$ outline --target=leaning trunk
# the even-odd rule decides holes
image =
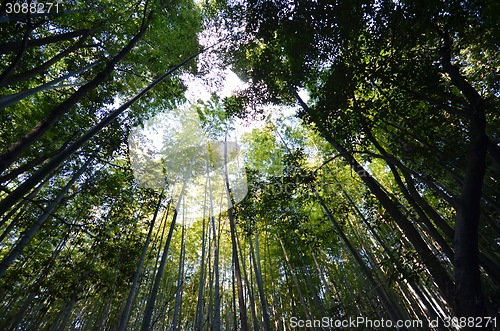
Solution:
[[[293,92],[295,97],[306,112],[310,115],[313,122],[315,122],[318,128],[327,141],[338,151],[351,166],[371,192],[378,200],[387,211],[411,243],[429,271],[441,292],[445,300],[452,306],[454,301],[454,292],[453,294],[454,285],[452,281],[436,256],[434,255],[413,225],[399,209],[395,202],[384,191],[379,184],[357,161],[349,151],[344,148],[326,129],[323,125],[317,114],[312,110],[306,104],[294,90]]]
[[[39,139],[58,122],[61,117],[65,114],[76,104],[90,92],[110,77],[116,65],[131,52],[138,42],[143,37],[152,18],[151,13],[143,23],[139,32],[120,52],[109,61],[103,71],[98,74],[94,79],[83,86],[67,99],[57,106],[29,132],[8,148],[0,157],[0,173],[4,171],[9,165],[19,158],[22,152],[27,149]]]
[[[461,74],[458,67],[451,63],[451,56],[452,40],[449,34],[442,33],[443,45],[440,50],[442,70],[450,77],[452,84],[459,89],[469,104],[468,115],[470,121],[469,132],[469,148],[467,158],[467,165],[463,182],[461,195],[457,211],[454,242],[455,250],[454,262],[456,287],[455,300],[455,311],[458,316],[473,317],[483,317],[487,315],[481,287],[478,252],[478,231],[481,209],[481,199],[482,189],[486,168],[486,161],[489,140],[486,134],[486,122],[485,107],[483,99],[471,84]]]
[[[35,186],[52,172],[76,151],[101,131],[105,127],[114,121],[120,115],[133,104],[149,91],[173,73],[206,50],[204,49],[176,65],[159,77],[135,96],[103,119],[95,126],[90,129],[81,137],[48,162],[28,179],[24,182],[0,202],[0,215],[2,215],[14,205],[19,200],[25,195]]]
[[[0,263],[0,278],[2,278],[5,274],[10,265],[12,265],[19,255],[28,244],[52,213],[52,212],[58,205],[73,185],[87,169],[89,165],[93,162],[98,151],[96,151],[74,175],[48,207],[46,208],[44,212],[31,227],[30,229],[25,232],[20,240],[14,248]]]

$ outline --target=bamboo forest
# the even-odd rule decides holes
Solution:
[[[0,7],[0,330],[172,330],[264,330],[498,330],[500,319],[500,0],[2,0]]]

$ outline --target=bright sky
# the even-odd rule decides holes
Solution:
[[[188,89],[185,94],[187,100],[191,102],[195,102],[200,99],[207,102],[210,98],[210,93],[205,82],[201,78],[190,75],[184,75],[183,79],[188,87]],[[222,98],[231,96],[236,90],[244,88],[246,84],[238,78],[239,77],[230,70],[226,70],[220,74],[226,75],[223,77],[218,77],[223,81],[222,85],[222,89],[219,91],[214,91]]]
[[[198,121],[197,114],[189,111],[187,107],[180,106],[178,110],[169,110],[146,122],[143,128],[134,128],[129,138],[129,144],[131,155],[132,168],[137,181],[142,185],[154,188],[160,187],[166,174],[162,173],[162,169],[185,173],[187,164],[177,164],[172,167],[162,163],[159,158],[165,158],[164,152],[179,150],[187,151],[190,147],[177,147],[179,142],[192,140],[195,135],[204,135]],[[246,88],[246,83],[239,79],[237,75],[228,68],[220,69],[222,65],[216,54],[210,52],[200,57],[198,63],[200,70],[206,73],[202,77],[184,73],[181,77],[187,87],[185,94],[187,104],[193,104],[199,100],[209,101],[213,92],[221,98],[229,97],[237,91]],[[191,218],[198,218],[193,214],[199,214],[201,202],[195,200],[200,197],[198,193],[205,184],[205,177],[201,178],[196,177],[179,181],[187,183],[184,201],[190,200]],[[241,200],[246,194],[246,175],[244,171],[244,164],[240,162],[229,161],[230,184],[234,196],[235,189],[241,191],[241,196],[236,200]],[[242,135],[265,125],[265,120],[249,123],[242,120],[235,120],[235,131],[236,137],[231,137],[233,141],[227,143],[236,145],[234,141],[242,142]],[[269,109],[272,122],[279,114],[290,118],[295,115],[296,108],[288,107],[276,110],[277,106]],[[198,143],[191,144],[191,148],[197,144],[205,150],[212,144],[223,144],[223,137],[217,142],[212,142],[206,136]],[[204,44],[214,44],[213,36],[208,32]],[[221,184],[216,179],[222,175],[214,171],[213,185]],[[192,123],[191,128],[199,127],[198,131],[184,128],[186,121]],[[177,185],[176,192],[172,192],[172,198],[176,199],[182,186]],[[309,99],[305,91],[298,92],[305,101]],[[228,207],[220,205],[217,209],[225,209]],[[166,159],[174,159],[171,154]],[[174,145],[168,147],[169,142]],[[236,159],[243,158],[237,155]]]
[[[211,98],[211,92],[215,92],[219,97],[223,98],[231,96],[237,91],[246,87],[246,83],[241,80],[235,73],[228,69],[221,71],[216,74],[217,84],[211,84],[219,87],[211,90],[207,85],[206,80],[186,73],[182,78],[188,87],[185,96],[187,100],[187,104],[196,103],[198,100],[207,101]],[[176,125],[172,121],[176,121],[175,116],[172,117],[166,114],[160,113],[157,120],[154,119],[145,124],[143,129],[140,129],[141,133],[151,141],[150,149],[159,151],[163,147],[165,132],[169,130],[161,123],[166,121],[170,122],[168,126]],[[237,135],[236,139],[240,141],[243,134],[250,132],[254,129],[265,126],[265,121],[256,121],[249,123],[242,120],[236,120],[235,127],[235,131]],[[278,114],[288,117],[294,117],[296,109],[291,107],[283,107],[278,112],[272,113],[271,119],[275,119]],[[300,90],[299,94],[306,103],[309,98],[308,94],[306,90]],[[210,80],[214,80],[213,76]]]

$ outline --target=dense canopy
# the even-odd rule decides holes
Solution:
[[[500,325],[500,78],[500,2],[493,0],[372,1],[368,0],[209,0],[63,1],[55,3],[11,0],[0,5],[0,330],[330,330],[340,328],[359,330],[493,330]]]

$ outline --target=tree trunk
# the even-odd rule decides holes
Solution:
[[[52,331],[56,331],[65,330],[68,322],[70,318],[73,311],[73,309],[76,303],[76,299],[74,298],[79,294],[74,292],[68,302],[66,302],[63,306],[63,308],[58,317],[55,324],[52,327]]]
[[[441,246],[442,251],[450,261],[453,261],[453,251],[449,245],[440,233],[436,229],[429,219],[427,215],[407,188],[410,183],[404,184],[400,175],[395,166],[391,161],[386,161],[400,190],[408,202],[415,210],[424,224],[428,234]],[[392,159],[388,152],[382,147],[372,134],[370,130],[365,126],[364,130],[368,138],[386,160]],[[433,216],[437,216],[440,224],[445,223],[433,209],[433,208],[427,205],[423,199],[419,200],[428,206],[427,210],[431,209],[434,211]],[[416,190],[413,192],[420,196]],[[445,227],[446,231],[450,229]]]
[[[97,150],[85,163],[72,177],[70,180],[46,209],[44,212],[37,220],[28,231],[24,233],[22,237],[10,253],[6,256],[3,259],[0,263],[0,279],[4,276],[9,266],[15,261],[18,256],[29,242],[34,236],[49,217],[52,212],[60,202],[70,189],[71,187],[80,177],[87,169],[94,159],[95,155],[97,155]]]
[[[152,234],[159,212],[161,208],[161,204],[163,197],[164,189],[162,189],[151,222],[148,232],[138,264],[136,270],[134,274],[132,283],[129,294],[127,298],[126,305],[120,319],[118,331],[125,331],[130,315],[131,308],[133,300],[135,296],[139,282],[139,278],[141,274],[151,239]],[[170,204],[167,205],[166,215],[169,211]]]
[[[299,300],[306,318],[307,319],[311,320],[311,316],[309,311],[307,307],[305,299],[300,288],[300,284],[298,280],[297,276],[291,264],[286,250],[282,240],[278,233],[276,233],[277,237],[278,240],[282,249],[283,255],[285,259],[285,262],[289,270],[292,277],[292,280],[296,289],[297,289],[297,293],[299,297]],[[290,292],[292,287],[293,286],[289,286]],[[297,316],[295,313],[291,316]],[[293,299],[293,297],[292,293],[290,293],[292,297]]]
[[[402,213],[397,206],[384,191],[379,184],[356,160],[341,144],[337,142],[334,138],[324,127],[321,120],[315,112],[310,109],[297,93],[294,90],[293,93],[300,104],[316,125],[324,137],[347,161],[376,198],[387,211],[414,247],[431,274],[443,296],[450,306],[453,306],[454,300],[454,286],[453,282],[449,277],[446,271],[434,255],[413,225]]]
[[[453,239],[455,235],[455,231],[437,212],[434,208],[427,203],[423,197],[417,192],[410,170],[407,168],[400,162],[391,157],[387,162],[392,162],[401,170],[406,181],[408,190],[411,195],[434,222],[447,238]],[[500,281],[500,266],[485,254],[479,251],[479,262],[486,272],[493,280]],[[459,203],[457,203],[453,206],[457,211],[459,208]]]
[[[260,300],[262,312],[264,323],[264,331],[271,331],[270,318],[269,320],[268,306],[265,293],[264,288],[260,266],[260,254],[256,254],[254,249],[252,240],[251,235],[248,235],[249,241],[251,257],[252,262],[257,284]],[[258,246],[258,230],[259,229],[255,228],[255,245]]]
[[[245,259],[239,238],[236,235],[237,249],[238,247],[239,257],[241,260],[241,267],[243,271],[243,278],[245,283],[249,301],[250,301],[250,307],[252,316],[253,326],[253,331],[259,331],[259,325],[255,309],[255,303],[252,285],[248,277],[247,268],[245,263]]]
[[[344,242],[359,266],[372,288],[377,294],[379,298],[382,305],[385,309],[391,319],[396,322],[396,321],[400,320],[399,315],[396,310],[392,305],[389,299],[380,286],[372,276],[371,272],[365,264],[358,252],[351,243],[345,234],[342,228],[335,219],[323,200],[320,196],[317,191],[314,191],[315,196],[325,212],[330,222]]]
[[[20,199],[30,191],[37,183],[41,181],[53,171],[77,150],[91,139],[105,127],[112,122],[121,114],[140,98],[174,72],[206,50],[207,49],[202,50],[176,65],[154,81],[135,96],[99,122],[97,125],[90,129],[81,137],[52,159],[18,187],[10,194],[0,202],[0,215],[2,215],[8,210]]]
[[[15,57],[11,63],[0,75],[0,87],[2,84],[11,73],[14,72],[17,67],[21,61],[27,49],[31,32],[37,27],[32,24],[31,17],[27,16],[26,21],[27,19],[27,25],[26,30],[21,41],[19,45],[19,49]]]
[[[469,130],[469,148],[467,156],[467,162],[460,200],[459,207],[457,211],[454,242],[455,250],[455,255],[454,259],[456,288],[455,299],[455,311],[458,316],[471,317],[483,317],[487,316],[481,285],[478,254],[478,232],[481,210],[481,203],[482,189],[486,167],[486,162],[489,140],[486,134],[486,118],[483,99],[459,72],[459,68],[451,63],[451,49],[452,43],[450,35],[446,32],[442,34],[444,44],[440,51],[442,69],[450,78],[452,83],[460,90],[469,104],[468,116],[470,121]]]
[[[178,212],[175,208],[166,242],[164,247],[162,256],[159,267],[156,274],[154,283],[149,296],[143,318],[140,330],[143,331],[150,331],[151,321],[158,293],[162,278],[165,270],[167,257],[171,241],[175,227]]]
[[[19,310],[18,310],[11,323],[8,322],[4,325],[9,325],[8,328],[9,331],[19,330],[21,327],[18,326],[21,321],[22,321],[27,310],[35,298],[39,299],[44,295],[39,291],[48,276],[51,270],[55,263],[56,259],[59,255],[67,243],[70,235],[70,231],[69,228],[66,234],[56,248],[52,253],[50,258],[38,275],[37,279],[34,283],[35,285],[30,289],[30,293]]]
[[[174,331],[178,329],[179,320],[180,316],[182,301],[182,295],[184,279],[184,269],[185,247],[185,240],[184,242],[185,234],[185,224],[182,225],[181,242],[181,247],[179,256],[179,260],[178,267],[179,265],[177,284],[177,288],[175,298],[174,307],[174,311],[171,330]]]
[[[81,29],[79,30],[73,31],[60,34],[27,41],[27,48],[65,41],[87,34],[92,30],[88,29]],[[0,54],[6,54],[12,52],[21,47],[24,41],[16,41],[12,42],[5,43],[0,45]]]
[[[208,221],[210,217],[206,217],[206,210],[207,194],[205,190],[204,209],[202,221],[202,232],[201,236],[202,240],[201,244],[202,246],[201,250],[199,282],[196,309],[194,331],[201,331],[203,323],[203,308],[204,304],[203,297],[203,293],[205,285],[205,270],[206,248],[206,239],[207,233],[206,229],[207,227],[206,220]],[[207,175],[209,174],[208,167],[208,161],[207,164]]]
[[[56,84],[85,71],[99,64],[99,62],[97,62],[84,67],[73,71],[67,74],[57,78],[51,81],[31,89],[24,90],[20,92],[0,97],[0,111],[16,103],[37,93],[43,91],[50,90],[63,87],[76,86],[71,84],[69,85],[56,85]]]
[[[344,189],[339,181],[335,177],[335,181],[354,210],[356,215],[361,219],[370,232],[370,233],[381,246],[387,255],[398,271],[407,282],[409,286],[418,296],[418,301],[424,304],[427,312],[430,316],[433,319],[438,317],[436,310],[435,310],[421,291],[418,285],[412,279],[412,277],[408,277],[407,273],[405,269],[401,263],[394,255],[391,250],[378,234],[362,213],[356,205],[348,193]]]
[[[3,80],[0,84],[0,86],[4,86],[11,85],[24,80],[30,79],[42,73],[56,63],[61,59],[71,53],[82,47],[82,46],[88,38],[95,30],[89,30],[88,32],[84,33],[80,39],[73,45],[64,50],[53,57],[49,60],[34,68],[23,73],[8,77]]]
[[[483,179],[485,172],[485,162],[488,140],[484,132],[484,116],[478,114],[477,118],[471,119],[470,134],[470,143],[468,155],[468,162],[464,184],[462,189],[461,204],[457,212],[454,243],[455,247],[455,256],[454,260],[455,266],[456,294],[456,311],[458,316],[475,317],[483,317],[487,315],[484,303],[484,299],[482,293],[480,277],[478,251],[478,231],[481,208],[480,203]]]
[[[130,53],[135,46],[143,37],[152,18],[152,12],[143,23],[139,31],[124,48],[107,63],[105,68],[91,81],[84,85],[67,99],[57,106],[29,132],[8,148],[5,152],[0,155],[0,174],[12,163],[19,158],[22,152],[26,150],[58,122],[61,117],[65,114],[77,103],[90,92],[110,77],[117,63],[118,63]]]
[[[241,326],[242,331],[248,331],[248,322],[247,315],[246,306],[243,294],[243,288],[239,261],[237,248],[236,237],[236,228],[235,221],[233,213],[233,207],[231,195],[231,191],[229,185],[229,179],[227,165],[228,160],[227,153],[227,135],[224,145],[225,180],[228,208],[228,215],[230,226],[230,231],[232,246],[232,257],[235,273],[236,280],[238,291],[238,298]]]
[[[201,141],[195,153],[194,152],[189,167],[184,176],[182,188],[179,194],[178,200],[175,207],[171,225],[169,231],[167,238],[158,270],[156,275],[155,280],[148,299],[140,331],[148,331],[151,326],[151,321],[160,285],[165,270],[167,257],[169,249],[176,223],[178,212],[180,205],[184,198],[185,189],[187,185],[197,153],[201,144]]]
[[[219,263],[219,240],[221,232],[220,225],[219,221],[218,228],[218,232],[215,226],[215,217],[212,215],[211,217],[212,231],[214,235],[213,241],[214,257],[214,268],[213,272],[214,276],[214,287],[213,320],[211,326],[211,331],[219,331],[221,328],[221,305],[220,286]]]

